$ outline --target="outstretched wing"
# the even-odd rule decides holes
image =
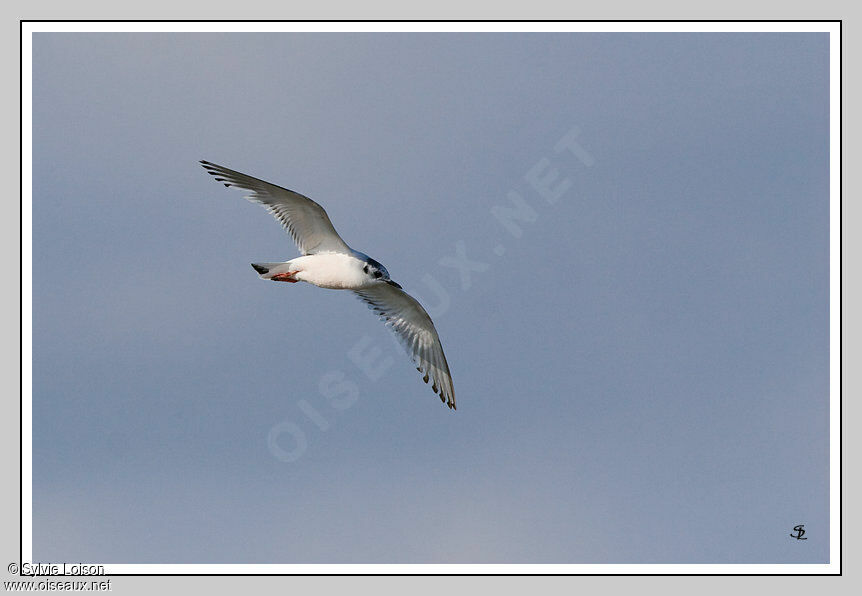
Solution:
[[[251,191],[251,195],[245,196],[249,200],[261,204],[280,222],[293,239],[304,255],[326,252],[352,253],[350,249],[337,233],[324,209],[314,201],[298,193],[224,167],[202,160],[201,163],[208,173],[227,187],[232,186]]]
[[[439,337],[430,317],[418,301],[398,287],[382,282],[354,292],[374,310],[386,324],[392,328],[412,357],[420,372],[425,374],[423,379],[427,384],[431,378],[433,391],[453,410],[456,406],[452,379]]]

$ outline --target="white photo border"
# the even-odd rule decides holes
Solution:
[[[181,33],[226,32],[648,32],[822,32],[830,35],[830,369],[830,562],[826,564],[274,564],[103,564],[106,576],[143,575],[692,575],[841,575],[841,562],[841,232],[842,147],[841,138],[841,49],[842,21],[820,21],[403,21],[21,21],[21,296],[21,562],[32,562],[32,126],[32,34],[42,32],[167,32]]]

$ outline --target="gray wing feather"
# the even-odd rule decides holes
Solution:
[[[228,187],[232,186],[251,191],[251,195],[245,198],[262,205],[280,222],[293,239],[302,253],[306,255],[324,252],[338,252],[351,254],[351,250],[337,233],[324,209],[314,201],[298,193],[213,163],[205,161],[200,161],[206,171]]]
[[[426,383],[431,382],[433,391],[452,409],[456,408],[453,384],[452,379],[439,337],[430,317],[418,301],[402,290],[387,283],[382,282],[371,287],[354,291],[396,334],[401,342],[410,353]]]

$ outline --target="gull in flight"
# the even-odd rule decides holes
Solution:
[[[381,263],[349,247],[337,233],[324,209],[314,201],[295,192],[207,161],[200,161],[206,171],[227,187],[237,187],[251,192],[246,198],[263,206],[279,221],[297,244],[302,256],[285,262],[271,263],[252,263],[253,267],[263,279],[292,283],[304,281],[323,288],[354,291],[391,328],[411,355],[426,383],[431,382],[433,390],[449,408],[456,409],[452,379],[439,337],[431,319],[420,303],[404,291],[400,285],[391,279],[389,273]]]

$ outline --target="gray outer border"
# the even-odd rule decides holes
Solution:
[[[94,0],[65,3],[54,0],[43,0],[38,3],[8,2],[2,6],[2,80],[19,81],[19,19],[114,19],[488,19],[611,20],[634,19],[841,19],[855,15],[848,2],[761,2],[726,0],[718,5],[661,0],[645,3],[629,0],[582,5],[544,0],[534,2],[441,0],[425,5],[379,0],[354,3],[342,0],[288,7],[274,1],[249,0],[238,7],[197,0],[179,3],[162,0],[151,0],[145,6]],[[332,593],[369,592],[401,595],[407,592],[439,596],[442,590],[459,592],[497,591],[522,593],[527,589],[557,594],[577,589],[590,593],[597,589],[626,593],[659,590],[666,594],[688,594],[693,589],[725,592],[750,582],[789,594],[808,593],[822,587],[814,582],[828,582],[830,594],[850,593],[852,569],[841,578],[791,577],[727,577],[723,578],[683,577],[360,577],[117,577],[112,580],[113,594],[179,594],[202,590],[216,594],[255,593],[281,588],[296,593]],[[8,473],[0,504],[6,514],[0,518],[0,550],[3,554],[3,580],[13,579],[6,570],[7,563],[18,560],[19,512],[18,478],[19,431],[18,380],[20,372],[19,296],[10,280],[3,288],[0,323],[3,351],[0,360],[0,378],[9,380],[4,414],[0,419],[0,443]],[[3,161],[8,180],[17,180],[19,168],[19,96],[10,85],[2,96]],[[14,194],[21,189],[15,184],[6,189],[14,206],[0,222],[0,247],[13,272],[20,254],[19,209]],[[860,46],[852,22],[843,22],[844,64],[856,64]],[[856,77],[843,78],[847,106],[861,105]],[[860,241],[845,236],[842,243],[843,263],[854,263]],[[845,475],[847,502],[858,502],[860,493],[857,479]],[[859,407],[857,400],[844,400],[844,420],[855,420]],[[844,435],[844,449],[847,454],[858,453],[858,434]],[[844,538],[844,562],[857,560],[858,546]],[[860,210],[856,201],[843,204],[847,222]],[[847,283],[848,304],[860,295],[858,284]],[[858,376],[851,375],[846,395],[857,395]],[[858,355],[858,347],[843,338],[842,347]],[[855,133],[858,119],[850,112],[846,121]],[[855,536],[858,522],[843,532],[845,538]],[[845,187],[846,196],[859,196],[851,182]],[[858,330],[859,323],[850,310],[849,322]],[[846,159],[847,163],[859,163],[860,159]],[[850,362],[859,362],[858,358],[845,358]]]

